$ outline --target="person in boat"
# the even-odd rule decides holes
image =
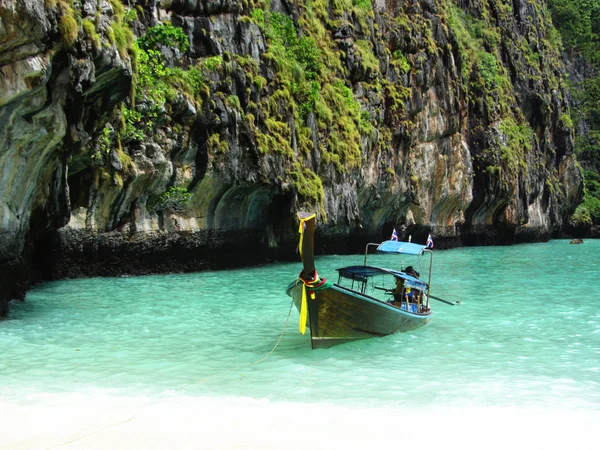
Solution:
[[[392,293],[393,295],[393,300],[390,302],[395,306],[400,307],[402,302],[403,296],[404,278],[399,277],[395,279],[396,286]]]
[[[404,287],[404,278],[400,277],[395,278],[396,286],[392,292],[393,296],[393,300],[389,302],[395,306],[400,307],[404,301],[408,306],[408,303],[415,302],[419,299],[416,298],[415,292],[418,296],[419,292],[413,289]],[[403,272],[415,278],[419,278],[419,274],[412,266],[408,266]]]
[[[408,306],[411,303],[417,303],[418,307],[420,307],[421,293],[420,291],[414,289],[406,288],[404,294],[404,299],[407,303]],[[404,270],[404,274],[405,273],[417,279],[420,277],[420,273],[411,266],[407,266]]]
[[[414,266],[408,266],[402,271],[405,273],[414,277],[418,279],[420,275],[421,274],[412,267]]]

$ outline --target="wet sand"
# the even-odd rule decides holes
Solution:
[[[539,409],[509,408],[447,408],[439,407],[419,410],[346,408],[325,404],[271,402],[267,400],[177,397],[163,398],[131,398],[69,394],[54,394],[9,401],[0,399],[0,449],[289,449],[346,449],[399,448],[408,445],[419,448],[504,449],[597,449],[596,427],[600,420],[600,410],[582,411],[546,411]]]

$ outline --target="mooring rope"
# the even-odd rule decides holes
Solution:
[[[257,364],[263,361],[273,353],[279,344],[283,336],[289,320],[292,308],[294,302],[292,298],[292,300],[290,304],[290,308],[283,328],[278,340],[273,348],[269,353],[259,360],[253,363]]]
[[[291,313],[292,308],[293,304],[293,299],[292,299],[286,320],[284,324],[283,328],[277,341],[272,349],[265,356],[258,360],[253,363],[249,363],[238,367],[236,370],[240,370],[247,367],[252,366],[261,362],[268,358],[276,349],[281,341],[287,327]],[[230,372],[230,370],[225,371],[225,370],[208,376],[197,381],[196,384],[200,384],[209,379],[222,374],[226,372]]]

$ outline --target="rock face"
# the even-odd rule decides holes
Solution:
[[[319,251],[361,251],[366,240],[387,238],[393,227],[419,241],[431,231],[438,245],[501,244],[547,239],[559,232],[582,196],[582,178],[575,164],[564,69],[556,35],[542,1],[425,0],[274,2],[206,2],[167,0],[159,8],[152,2],[128,2],[128,9],[117,0],[3,0],[0,8],[0,315],[5,314],[9,298],[23,299],[29,283],[39,279],[227,267],[293,257],[296,236],[293,212],[301,208],[315,209],[320,214]],[[171,23],[186,35],[189,48],[164,45],[159,32],[136,48],[133,38],[150,34],[162,22]]]
[[[122,61],[113,48],[102,48],[93,56],[84,42],[77,41],[77,35],[70,35],[67,27],[70,23],[78,33],[74,10],[69,3],[38,0],[17,1],[7,0],[0,5],[0,168],[0,312],[6,312],[6,301],[11,298],[24,298],[27,285],[33,275],[29,259],[34,241],[50,232],[66,225],[70,219],[69,186],[69,160],[92,137],[88,133],[95,126],[94,122],[124,98],[131,83],[131,68],[128,61]]]

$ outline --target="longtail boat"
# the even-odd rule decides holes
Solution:
[[[433,252],[425,245],[394,240],[366,244],[364,264],[337,268],[338,276],[337,284],[319,277],[314,265],[314,248],[315,214],[297,213],[300,220],[300,239],[299,248],[304,267],[296,280],[288,285],[286,292],[293,300],[300,313],[299,331],[304,334],[307,327],[310,331],[312,349],[327,348],[347,342],[417,329],[430,321],[432,316],[429,300]],[[426,282],[418,278],[419,273],[411,266],[398,270],[366,265],[369,249],[374,247],[381,253],[418,256],[429,255],[429,268]]]

